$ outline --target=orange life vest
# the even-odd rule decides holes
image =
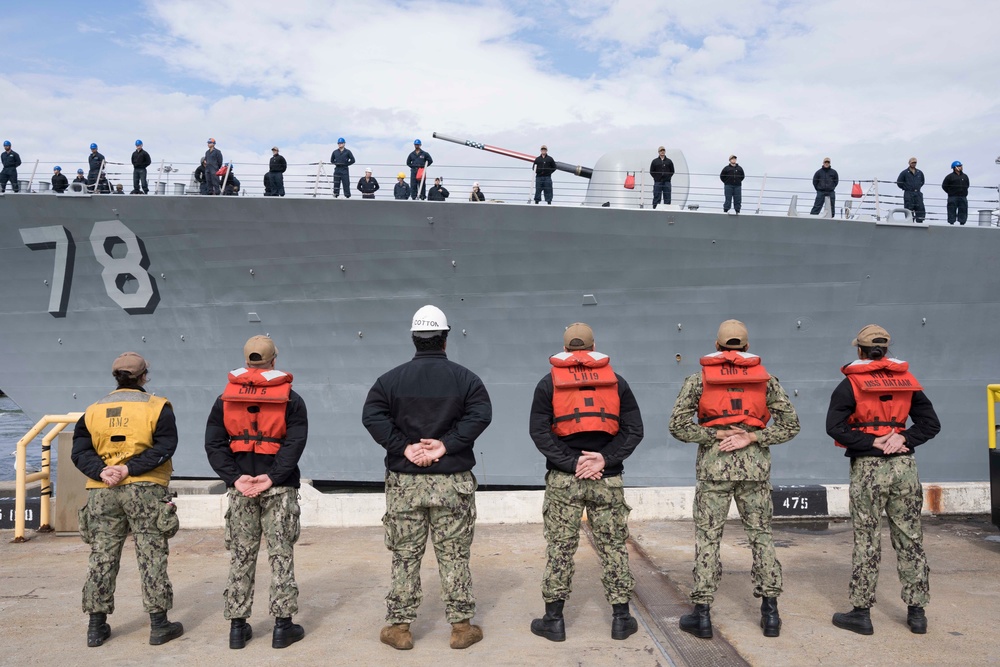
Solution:
[[[273,455],[278,452],[286,432],[285,413],[291,390],[292,375],[278,370],[254,368],[240,368],[229,373],[229,382],[222,394],[224,424],[230,436],[230,446],[233,452],[253,452],[258,454]]]
[[[592,351],[572,351],[553,355],[549,360],[552,365],[553,395],[553,432],[562,437],[581,432],[602,431],[613,435],[619,432],[620,397],[618,391],[618,381],[607,355]]]
[[[842,371],[851,383],[856,404],[855,412],[847,419],[850,428],[871,434],[877,437],[905,430],[913,393],[923,389],[915,377],[909,373],[907,362],[891,358],[877,360],[858,360],[842,367]]]
[[[762,364],[759,356],[735,350],[725,350],[701,357],[703,390],[698,407],[699,424],[717,426],[742,423],[751,426],[764,428],[770,419],[766,398],[768,381],[770,376]]]

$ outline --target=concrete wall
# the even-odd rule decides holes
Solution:
[[[379,525],[385,508],[385,498],[383,493],[324,494],[304,483],[300,493],[302,526],[343,527]],[[631,519],[639,521],[662,520],[691,520],[695,487],[626,488],[626,500],[632,508]],[[485,524],[524,523],[541,523],[544,491],[499,491],[477,493],[478,522]],[[924,484],[924,514],[986,514],[991,509],[988,483]],[[223,526],[227,502],[226,495],[204,493],[204,488],[194,493],[185,493],[187,482],[175,482],[173,486],[180,494],[176,500],[182,528],[218,528]],[[849,517],[848,485],[826,485],[825,489],[828,509],[827,517]],[[730,519],[737,519],[738,515],[734,504],[730,510]],[[814,516],[801,516],[805,520]]]

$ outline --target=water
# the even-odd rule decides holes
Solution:
[[[33,423],[9,397],[0,395],[0,481],[13,481],[15,477],[15,460],[16,445],[19,439],[32,427]],[[27,456],[28,471],[39,470],[41,466],[41,435],[28,447]],[[52,476],[55,477],[55,460],[53,456],[53,465]]]

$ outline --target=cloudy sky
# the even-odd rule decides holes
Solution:
[[[998,93],[1000,4],[994,0],[881,2],[769,0],[656,2],[633,0],[521,0],[465,2],[390,0],[180,0],[139,2],[111,0],[56,10],[51,3],[20,3],[4,12],[4,65],[0,78],[4,133],[27,164],[39,159],[46,175],[57,161],[68,171],[84,164],[90,142],[96,141],[109,160],[127,162],[135,139],[141,138],[155,160],[194,165],[210,135],[243,172],[253,172],[276,143],[296,169],[328,157],[338,136],[345,136],[359,161],[391,179],[418,136],[440,165],[464,166],[488,180],[497,168],[529,168],[506,158],[432,140],[435,131],[535,154],[543,141],[557,160],[588,165],[613,148],[648,148],[652,159],[658,144],[683,150],[693,173],[716,174],[733,152],[750,175],[810,176],[828,154],[844,180],[894,177],[914,154],[935,189],[954,159],[961,160],[974,185],[995,186],[1000,180],[1000,97]]]

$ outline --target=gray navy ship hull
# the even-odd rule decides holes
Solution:
[[[110,361],[123,350],[139,351],[151,362],[151,390],[172,400],[181,430],[174,475],[213,476],[203,450],[204,421],[230,370],[242,364],[242,343],[253,334],[269,334],[279,347],[279,367],[294,374],[294,386],[308,404],[311,434],[300,468],[307,479],[374,482],[383,478],[383,453],[359,422],[362,403],[375,377],[413,356],[407,325],[414,310],[428,302],[443,308],[452,326],[448,356],[480,374],[494,401],[494,422],[475,446],[479,482],[492,485],[542,485],[545,465],[527,435],[528,411],[536,383],[549,369],[547,356],[561,350],[561,331],[572,321],[586,321],[595,329],[597,344],[631,385],[643,412],[646,437],[625,468],[629,485],[687,485],[693,481],[695,447],[672,440],[666,425],[683,377],[699,370],[698,356],[710,352],[719,321],[735,317],[748,323],[751,346],[790,394],[803,423],[800,436],[773,450],[775,484],[836,483],[847,479],[847,462],[824,433],[825,412],[841,366],[855,357],[849,342],[861,325],[876,321],[893,333],[893,355],[908,360],[941,415],[942,434],[917,452],[924,481],[977,481],[987,479],[983,387],[1000,379],[1000,360],[990,333],[1000,319],[996,273],[1000,236],[995,229],[885,225],[853,220],[577,207],[278,198],[7,195],[0,198],[0,338],[6,358],[0,368],[0,386],[31,416],[81,410],[111,390]]]

